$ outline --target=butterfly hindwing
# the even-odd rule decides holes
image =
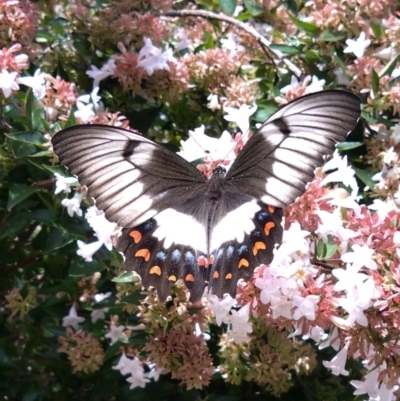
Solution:
[[[173,209],[167,209],[144,223],[134,228],[128,228],[123,230],[122,234],[118,239],[117,249],[125,254],[125,269],[135,271],[142,277],[142,283],[145,288],[156,287],[160,300],[164,301],[169,294],[172,286],[177,280],[182,279],[190,292],[191,300],[198,300],[204,292],[206,274],[203,266],[198,264],[199,258],[205,257],[204,249],[206,237],[205,228],[200,228],[204,233],[198,232],[195,238],[200,242],[191,241],[191,224],[184,225],[192,219],[188,214],[187,219],[171,221],[175,226],[170,226],[163,215],[176,218],[177,211]],[[199,250],[197,246],[201,246],[204,250]],[[185,234],[186,239],[181,236]]]
[[[276,244],[280,244],[282,238],[283,230],[281,223],[283,213],[281,209],[268,206],[259,202],[250,201],[242,204],[237,208],[225,214],[223,218],[216,224],[211,234],[212,242],[212,262],[208,274],[209,286],[212,292],[221,298],[225,292],[235,296],[237,283],[241,279],[248,280],[252,278],[255,267],[261,264],[269,264],[273,258],[273,251]],[[226,237],[220,237],[223,231]]]
[[[360,115],[360,101],[358,97],[350,93],[342,91],[323,91],[299,98],[281,108],[269,118],[254,136],[247,143],[236,159],[226,176],[226,182],[230,191],[249,195],[269,205],[280,207],[289,205],[304,192],[306,184],[312,180],[315,168],[323,164],[323,156],[333,154],[336,142],[345,140],[347,136],[354,128]]]

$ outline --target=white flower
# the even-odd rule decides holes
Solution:
[[[93,104],[85,104],[79,101],[78,100],[76,104],[78,110],[74,111],[74,116],[81,119],[83,123],[85,123],[89,122],[91,118],[95,116],[95,113],[93,109]]]
[[[320,301],[320,297],[316,295],[309,295],[304,298],[296,294],[293,298],[294,304],[296,308],[293,314],[293,319],[298,320],[303,316],[309,320],[315,320],[315,314],[318,302]]]
[[[190,48],[192,44],[192,41],[189,39],[188,34],[185,30],[182,29],[178,35],[179,37],[179,41],[175,46],[175,50],[179,52],[179,51]]]
[[[91,313],[91,320],[93,324],[97,322],[99,320],[104,320],[105,318],[105,312],[107,312],[108,308],[105,308],[101,309],[93,309]]]
[[[306,87],[304,94],[308,94],[318,92],[323,90],[326,81],[323,79],[319,80],[318,77],[314,76],[312,76],[312,80],[310,84]]]
[[[248,323],[249,318],[250,306],[250,302],[238,310],[232,310],[230,315],[225,316],[223,320],[225,324],[231,324],[231,331],[227,333],[229,337],[233,339],[238,343],[248,341],[248,333],[252,333],[252,326]]]
[[[321,221],[318,225],[317,232],[322,240],[326,243],[328,242],[328,235],[333,235],[339,238],[344,245],[347,244],[348,239],[354,238],[360,235],[360,233],[347,229],[343,228],[343,222],[340,214],[340,210],[338,208],[332,213],[322,210],[318,211],[317,213]]]
[[[116,66],[115,64],[115,60],[110,58],[99,70],[95,65],[91,65],[91,69],[86,71],[86,74],[93,79],[94,79],[93,86],[94,88],[99,86],[100,81],[114,74]]]
[[[217,110],[221,108],[221,106],[219,103],[218,99],[218,95],[214,94],[211,93],[207,98],[207,99],[209,102],[207,105],[207,107],[213,111]]]
[[[89,224],[93,229],[100,242],[101,242],[106,246],[108,250],[112,250],[112,236],[117,233],[117,228],[116,224],[111,222],[107,220],[103,211],[99,210],[96,206],[91,206],[87,211],[85,217]]]
[[[226,36],[226,37],[221,39],[220,41],[223,49],[225,49],[233,51],[237,51],[243,47],[237,42],[237,36],[231,32],[229,32]]]
[[[332,273],[338,280],[333,289],[338,292],[341,291],[349,291],[356,287],[366,280],[368,278],[367,274],[359,273],[360,268],[351,264],[347,264],[346,269],[337,268],[332,270]]]
[[[235,159],[234,148],[231,135],[226,131],[223,132],[220,138],[213,138],[204,134],[205,128],[203,124],[201,127],[197,128],[193,131],[189,131],[189,138],[185,141],[181,141],[182,151],[177,153],[186,160],[190,162],[201,158],[210,157],[213,161],[228,159]]]
[[[361,32],[359,38],[355,40],[351,39],[347,39],[346,42],[347,46],[344,50],[344,53],[353,53],[357,58],[361,58],[364,54],[365,50],[370,46],[371,40],[366,38],[365,32]]]
[[[211,338],[211,337],[208,333],[202,332],[201,328],[199,323],[197,322],[195,325],[194,331],[193,334],[197,337],[203,337],[205,341],[209,341]]]
[[[138,66],[144,68],[149,76],[153,74],[157,70],[163,70],[170,71],[170,66],[169,68],[168,62],[177,62],[173,55],[172,49],[168,49],[164,52],[160,49],[154,46],[153,45],[151,39],[144,37],[144,45],[139,52],[138,61]]]
[[[87,195],[83,192],[78,192],[80,193],[75,193],[75,194],[72,199],[67,198],[63,199],[61,203],[63,206],[67,208],[67,212],[70,217],[74,216],[74,212],[77,216],[82,216],[82,209],[81,211],[80,206],[82,199]]]
[[[72,191],[71,190],[70,186],[77,183],[77,179],[73,177],[65,177],[57,173],[55,173],[56,181],[56,188],[54,192],[56,194],[60,193],[61,192],[69,193]]]
[[[358,188],[357,182],[354,176],[356,172],[348,164],[347,160],[347,156],[342,158],[336,150],[332,157],[323,167],[324,172],[335,169],[338,170],[329,174],[322,180],[321,185],[325,185],[332,182],[342,182],[346,186],[350,187],[352,190],[351,196],[353,197],[357,196]]]
[[[94,309],[91,313],[91,317],[92,323],[94,323],[99,320],[104,320],[105,318],[105,313],[108,312],[109,308],[102,308],[98,309]],[[101,293],[95,294],[93,298],[94,298],[95,302],[98,303],[109,297],[111,295],[111,291],[106,293]]]
[[[9,73],[7,70],[3,69],[0,74],[0,89],[2,89],[4,97],[7,98],[10,96],[13,90],[19,90],[19,87],[16,81],[16,78],[18,74],[17,72],[13,72]]]
[[[251,107],[245,104],[242,104],[239,109],[234,108],[230,107],[224,107],[223,109],[228,114],[224,116],[224,119],[228,121],[233,122],[237,125],[242,133],[245,134],[248,132],[250,126],[249,119],[252,114],[257,110],[257,106],[255,105]]]
[[[340,67],[339,67],[332,71],[335,75],[337,80],[337,85],[346,86],[348,85],[350,81],[347,77],[343,71]]]
[[[144,388],[145,386],[150,380],[147,376],[142,365],[137,357],[131,359],[126,357],[125,353],[123,353],[117,365],[113,366],[112,369],[119,370],[122,375],[131,375],[126,380],[131,383],[130,390],[136,387],[140,387]]]
[[[296,76],[292,75],[290,84],[280,89],[280,91],[281,93],[286,95],[290,90],[292,90],[296,89],[302,85],[300,83]]]
[[[370,397],[375,398],[378,394],[378,390],[379,384],[378,377],[380,372],[379,369],[374,369],[365,375],[365,381],[353,380],[350,383],[357,389],[354,391],[354,395],[366,394],[367,392]]]
[[[98,95],[99,88],[98,86],[93,88],[92,92],[89,94],[85,94],[78,97],[77,100],[78,101],[82,103],[87,104],[91,103],[92,104],[95,111],[100,111],[104,109],[104,106],[101,101],[101,96]]]
[[[372,299],[378,298],[379,294],[375,287],[375,283],[372,277],[368,277],[364,282],[359,282],[357,286],[347,291],[347,297],[337,299],[337,303],[348,313],[347,323],[350,327],[356,323],[367,328],[368,324],[368,320],[364,313],[365,310],[372,306]]]
[[[280,297],[282,296],[277,297],[273,295],[271,297],[271,305],[272,315],[273,319],[276,319],[282,316],[283,317],[292,320],[292,314],[291,310],[293,307],[293,303],[292,301],[285,298]]]
[[[337,327],[334,327],[333,331],[330,337],[319,345],[318,347],[319,349],[323,349],[329,346],[330,346],[337,351],[339,350],[341,343],[339,336],[339,332]]]
[[[18,83],[29,87],[32,88],[33,93],[37,99],[41,99],[45,96],[46,92],[45,78],[46,74],[42,73],[40,69],[37,69],[32,77],[19,77],[17,80]]]
[[[359,269],[362,267],[366,267],[370,269],[374,270],[378,267],[376,263],[372,257],[375,251],[371,249],[365,244],[361,246],[357,244],[352,245],[353,252],[349,252],[342,255],[341,258],[345,263],[353,263],[354,269]]]
[[[79,248],[77,252],[78,255],[83,257],[85,261],[90,262],[92,261],[92,258],[93,254],[99,250],[103,244],[101,241],[97,241],[92,243],[86,244],[78,239],[77,243]]]
[[[69,314],[63,318],[63,321],[62,326],[65,327],[69,327],[69,326],[73,327],[76,331],[79,330],[79,324],[84,322],[86,318],[80,317],[78,316],[75,308],[73,304],[70,309]]]
[[[349,376],[349,371],[345,370],[345,366],[347,359],[347,355],[348,351],[347,347],[344,347],[330,362],[326,361],[323,361],[323,365],[327,368],[331,370],[332,374],[336,375],[337,377],[340,373],[340,375]]]
[[[216,319],[217,325],[220,326],[228,314],[236,300],[229,295],[227,295],[221,300],[215,295],[208,294],[207,298],[208,302],[208,308],[214,312]]]
[[[119,325],[121,326],[116,326],[113,324],[110,325],[110,330],[105,336],[105,338],[109,338],[111,340],[111,344],[113,344],[117,342],[123,336],[122,334],[125,329],[125,326]]]

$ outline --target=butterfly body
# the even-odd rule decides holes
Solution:
[[[325,91],[298,99],[277,111],[246,144],[228,171],[219,165],[209,179],[184,159],[142,136],[116,127],[93,125],[85,125],[68,128],[56,134],[52,140],[55,152],[61,161],[88,189],[88,194],[95,199],[97,207],[104,211],[107,218],[123,228],[117,247],[125,256],[125,268],[139,272],[145,287],[155,287],[162,301],[169,295],[171,286],[181,278],[186,285],[194,302],[200,298],[206,285],[218,296],[228,293],[234,296],[238,279],[251,279],[255,266],[272,262],[274,246],[282,241],[282,207],[290,204],[303,192],[306,184],[312,179],[315,168],[323,163],[323,155],[332,153],[336,142],[344,140],[356,124],[360,114],[360,103],[357,97],[347,92]]]

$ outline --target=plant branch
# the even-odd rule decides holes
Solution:
[[[169,17],[199,17],[209,19],[213,19],[226,22],[233,25],[246,32],[255,38],[269,58],[271,58],[270,53],[271,53],[286,65],[291,72],[298,78],[300,78],[304,75],[300,68],[293,63],[285,56],[281,52],[271,49],[269,40],[259,33],[255,28],[248,24],[235,19],[235,18],[205,10],[195,10],[184,9],[180,10],[172,10],[161,14],[162,16]]]

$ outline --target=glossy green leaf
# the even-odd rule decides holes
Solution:
[[[354,171],[355,171],[356,175],[364,184],[370,188],[370,190],[374,191],[374,188],[377,182],[371,179],[375,175],[374,173],[365,171],[355,167],[353,167]]]
[[[31,89],[27,93],[25,107],[25,111],[27,124],[30,130],[35,131],[40,131],[43,129],[42,118],[44,118],[44,110],[40,106]]]
[[[362,142],[342,142],[337,144],[337,149],[340,151],[345,151],[357,148],[362,146],[365,144]]]
[[[86,262],[82,259],[78,259],[80,260],[75,260],[72,264],[69,271],[69,276],[72,277],[78,277],[89,276],[97,272],[103,271],[106,267],[106,265],[94,259],[90,262]]]
[[[244,4],[246,8],[251,14],[252,16],[256,16],[261,14],[264,12],[264,8],[259,5],[256,1],[252,0],[244,0]]]
[[[8,138],[12,139],[12,140],[26,143],[36,145],[41,145],[46,142],[48,142],[46,140],[41,133],[34,131],[30,132],[25,132],[10,134],[5,134]]]
[[[282,53],[291,55],[300,54],[301,54],[301,52],[297,47],[289,45],[281,44],[271,44],[270,47],[271,49],[280,51]]]
[[[234,12],[236,8],[237,2],[236,0],[218,0],[218,2],[221,8],[222,12],[226,14],[227,15],[233,15]]]
[[[371,74],[372,90],[376,96],[377,92],[378,94],[379,88],[379,77],[375,70],[372,67],[371,72]]]
[[[8,200],[7,205],[7,210],[10,210],[24,200],[36,192],[36,190],[30,186],[29,186],[25,184],[14,184],[11,188],[9,192]]]
[[[311,35],[312,36],[316,35],[319,32],[319,28],[315,25],[301,20],[292,15],[289,15],[290,18],[295,25],[301,30]]]

